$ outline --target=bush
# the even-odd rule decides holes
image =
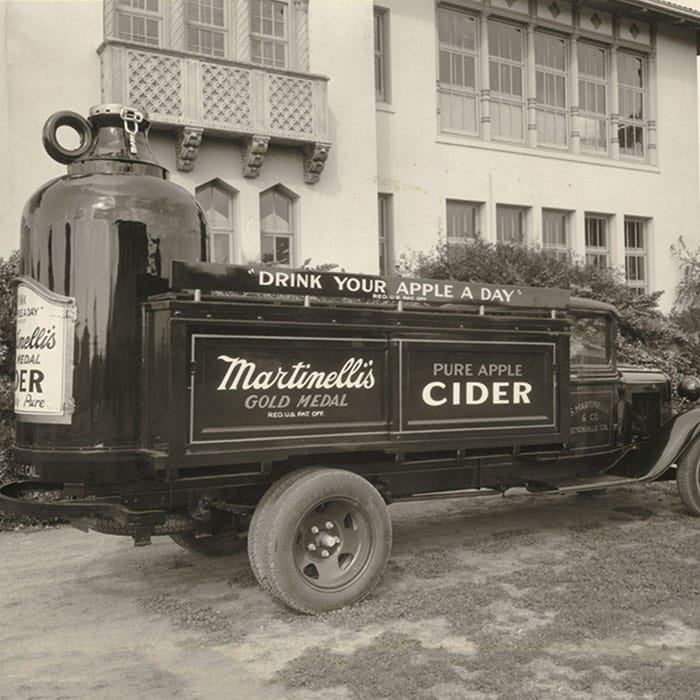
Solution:
[[[626,285],[621,274],[613,269],[600,269],[586,265],[580,260],[563,259],[539,248],[488,243],[478,239],[457,254],[442,241],[428,252],[414,254],[401,260],[400,267],[401,271],[422,277],[496,284],[562,288],[571,291],[572,295],[600,300],[614,304],[619,312],[617,348],[620,362],[657,367],[667,372],[675,383],[684,374],[697,372],[700,365],[700,355],[688,332],[675,320],[664,315],[658,307],[658,300],[662,293],[637,294]],[[697,281],[700,298],[700,254],[698,254]]]
[[[7,260],[0,258],[0,483],[10,476],[11,466],[11,457],[8,449],[12,443],[14,434],[14,378],[16,296],[12,281],[17,273],[18,256],[15,252]]]

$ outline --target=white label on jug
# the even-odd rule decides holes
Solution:
[[[33,422],[60,423],[70,423],[74,407],[72,394],[74,327],[77,316],[74,298],[54,294],[30,278],[23,278],[18,285],[16,333],[15,409],[18,419]]]

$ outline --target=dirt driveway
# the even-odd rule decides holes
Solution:
[[[697,699],[700,682],[700,521],[685,515],[672,483],[613,491],[594,497],[565,496],[490,498],[395,505],[391,509],[395,529],[394,552],[383,582],[364,604],[316,618],[302,617],[275,604],[255,586],[245,555],[214,560],[187,553],[165,538],[157,538],[151,547],[135,549],[129,540],[64,528],[0,534],[0,698],[246,698],[322,699],[343,698],[621,698]]]

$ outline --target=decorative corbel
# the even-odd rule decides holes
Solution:
[[[322,173],[331,147],[331,143],[321,142],[307,144],[304,148],[304,182],[308,184],[314,184],[319,182]]]
[[[259,174],[269,147],[270,137],[259,135],[252,135],[243,141],[242,161],[243,159],[243,176],[247,178],[256,178]]]
[[[198,127],[184,126],[178,133],[178,138],[176,146],[176,166],[179,171],[192,171],[202,140],[203,128]]]

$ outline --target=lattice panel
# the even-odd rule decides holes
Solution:
[[[180,59],[167,56],[142,52],[128,51],[128,84],[129,104],[146,109],[151,114],[182,116],[183,112],[183,90],[182,63]]]
[[[313,134],[314,130],[313,115],[313,94],[311,81],[273,74],[269,78],[270,125],[273,130],[299,134]]]
[[[207,121],[223,122],[236,125],[250,130],[252,126],[251,103],[251,75],[248,71],[216,64],[201,63],[201,74],[203,118]]]

